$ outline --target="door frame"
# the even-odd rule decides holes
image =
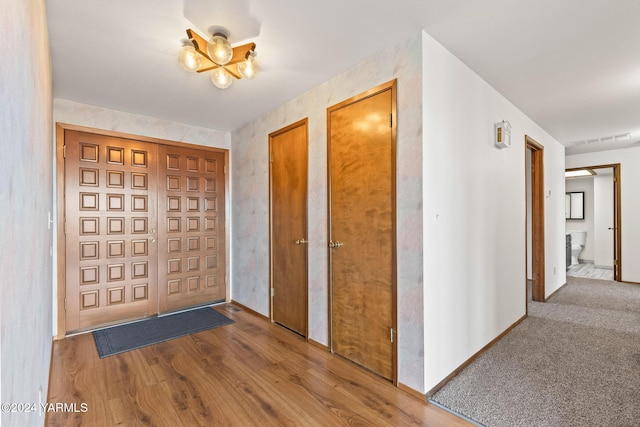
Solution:
[[[622,247],[621,243],[622,237],[621,199],[621,163],[615,163],[611,164],[607,164],[569,168],[565,169],[565,171],[572,171],[586,169],[598,169],[613,168],[613,181],[614,189],[613,194],[614,222],[613,226],[614,230],[613,246],[614,256],[613,265],[614,281],[619,282],[623,282],[621,273],[622,269]]]
[[[305,118],[269,134],[268,158],[269,182],[269,221],[268,225],[269,229],[269,288],[268,292],[269,298],[269,320],[274,323],[273,296],[271,291],[273,288],[273,262],[274,258],[273,241],[273,202],[272,173],[272,160],[271,156],[273,139],[287,132],[299,127],[304,126],[306,130],[306,139],[305,143],[307,152],[307,163],[305,167],[307,174],[307,184],[305,214],[305,238],[309,241],[309,224],[308,217],[309,213],[308,196],[309,175],[308,160],[308,149],[309,145],[308,128],[308,118]],[[309,311],[308,307],[309,301],[309,243],[305,244],[305,254],[307,265],[305,273],[306,280],[305,299],[305,339],[309,341],[309,320],[308,322]]]
[[[224,185],[225,191],[225,218],[230,218],[230,203],[229,184],[230,178],[229,167],[229,149],[212,147],[127,133],[101,129],[71,124],[56,122],[56,188],[57,222],[56,226],[57,236],[57,261],[56,265],[57,269],[57,331],[54,340],[63,339],[66,335],[66,311],[65,307],[66,293],[66,247],[65,226],[66,222],[65,203],[65,131],[75,131],[125,139],[131,139],[143,142],[217,152],[225,153],[225,181]],[[225,230],[225,300],[229,303],[230,289],[230,245],[229,220],[227,219],[224,224]]]
[[[544,221],[545,217],[544,198],[544,147],[528,135],[525,135],[525,162],[527,162],[527,150],[531,150],[531,180],[530,184],[531,188],[531,240],[532,300],[539,302],[545,302],[546,298],[545,293],[545,230]],[[528,287],[528,279],[525,273],[525,283]],[[525,299],[528,308],[528,290]],[[526,244],[525,253],[528,252],[529,244]],[[527,216],[529,210],[527,207]]]
[[[327,241],[328,279],[328,334],[329,350],[334,354],[333,341],[333,313],[332,306],[333,284],[333,272],[331,248],[328,243],[333,239],[331,233],[332,227],[331,182],[331,113],[334,111],[354,103],[376,95],[387,90],[391,90],[391,160],[393,168],[392,173],[392,231],[392,274],[391,283],[392,291],[391,304],[392,328],[394,332],[394,337],[392,345],[392,383],[398,387],[398,347],[397,280],[398,273],[397,268],[397,191],[396,187],[397,177],[397,79],[393,79],[327,108],[326,112],[327,156]]]

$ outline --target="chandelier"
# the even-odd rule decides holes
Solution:
[[[212,35],[208,42],[193,30],[187,28],[186,32],[191,44],[184,45],[178,54],[178,60],[183,69],[190,72],[201,72],[211,71],[211,80],[215,86],[221,89],[225,89],[231,85],[234,79],[248,78],[253,79],[257,72],[257,65],[255,59],[255,43],[250,43],[233,48],[224,33],[217,32]]]

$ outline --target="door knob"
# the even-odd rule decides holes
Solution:
[[[308,243],[308,240],[306,240],[303,238],[304,239],[299,239],[295,241],[295,244],[298,245],[304,244]]]
[[[335,249],[339,248],[344,244],[338,241],[330,241],[329,243],[329,247],[331,248],[335,248]]]
[[[148,239],[148,241],[152,243],[155,242],[155,238],[152,236],[151,235]]]

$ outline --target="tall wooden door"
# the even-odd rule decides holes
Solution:
[[[395,161],[395,80],[328,109],[330,229],[331,325],[331,350],[389,379],[395,380]]]
[[[157,228],[156,197],[156,145],[144,142],[66,130],[65,134],[66,148],[65,174],[66,282],[66,331],[73,331],[149,315],[157,313],[156,281],[157,277],[157,248],[155,242],[155,232]]]
[[[270,134],[270,193],[271,215],[271,292],[272,320],[304,336],[307,336],[307,242],[307,119]]]
[[[67,129],[64,133],[64,192],[65,242],[64,265],[65,301],[64,332],[79,331],[223,300],[226,296],[225,275],[225,153],[182,146],[178,146]]]
[[[531,247],[532,277],[532,301],[543,302],[546,300],[545,281],[545,273],[544,208],[544,147],[528,136],[525,136],[525,141],[526,149],[531,150]]]
[[[223,299],[225,298],[225,246],[224,225],[225,221],[224,188],[224,153],[161,145],[157,147],[159,152],[158,193],[159,218],[158,241],[159,271],[158,275],[159,309],[160,313]]]

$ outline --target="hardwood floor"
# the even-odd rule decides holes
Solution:
[[[293,333],[260,317],[229,305],[215,307],[237,323],[102,359],[98,357],[92,335],[84,334],[54,342],[48,402],[76,404],[78,412],[51,412],[47,414],[46,426],[102,426],[125,425],[181,426],[210,425],[245,426],[339,426],[343,425],[394,426],[470,426],[468,422],[402,391],[389,382],[336,355],[312,345]],[[84,402],[87,409],[85,413],[80,411]]]

